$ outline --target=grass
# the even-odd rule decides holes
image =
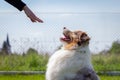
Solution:
[[[45,80],[45,76],[43,75],[0,75],[0,80]],[[120,80],[120,76],[100,76],[100,79],[103,80]]]
[[[29,51],[29,52],[23,55],[14,54],[10,55],[0,55],[0,71],[45,71],[46,69],[46,65],[49,58],[49,56],[47,55],[43,55],[36,53],[38,52],[33,51]],[[92,58],[92,62],[94,67],[96,71],[120,71],[120,59],[119,55],[112,54],[110,55],[111,54],[104,55],[106,54],[102,55],[104,54],[101,54],[97,55],[93,55]],[[40,75],[0,75],[0,80],[45,80],[45,77],[46,76],[38,74]],[[101,76],[103,75],[100,76],[101,80],[120,80],[120,76]]]
[[[0,55],[0,71],[45,71],[46,69],[46,65],[48,61],[49,56],[47,55],[43,55],[32,52],[29,53],[24,55],[11,54],[13,55]],[[120,59],[119,55],[111,54],[110,56],[109,54],[107,55],[103,54],[105,55],[100,54],[98,55],[93,55],[92,58],[92,62],[94,67],[96,71],[120,71]]]
[[[46,65],[48,61],[48,56],[47,55],[43,55],[32,52],[33,53],[30,53],[23,55],[14,54],[10,55],[0,55],[0,71],[45,71],[46,69]]]
[[[118,55],[114,54],[105,54],[107,55],[103,54],[98,54],[100,55],[93,55],[92,58],[92,62],[96,71],[120,71],[120,56],[119,58],[120,55],[116,54]]]
[[[45,80],[45,76],[43,75],[0,75],[0,80]]]
[[[100,79],[103,80],[120,80],[120,76],[100,76]]]

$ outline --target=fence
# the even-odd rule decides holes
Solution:
[[[3,75],[17,75],[15,74],[19,75],[17,74],[22,75],[32,75],[41,74],[45,74],[45,71],[0,71],[0,74]],[[98,75],[102,75],[115,76],[120,76],[120,71],[109,71],[105,72],[101,71],[102,72],[97,72]]]

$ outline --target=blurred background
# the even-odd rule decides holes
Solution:
[[[72,30],[81,30],[87,32],[90,37],[91,37],[90,46],[91,53],[93,54],[92,59],[95,68],[98,72],[105,71],[120,71],[120,56],[119,58],[120,52],[120,0],[23,0],[34,13],[44,21],[44,23],[32,23],[26,16],[23,11],[21,12],[3,0],[1,0],[0,3],[0,58],[0,70],[3,71],[11,71],[15,70],[22,71],[45,71],[46,69],[46,65],[50,55],[52,55],[56,49],[58,49],[61,44],[62,43],[58,40],[62,35],[62,31],[64,26]],[[104,77],[102,76],[103,80],[104,80]],[[117,78],[116,80],[120,79]]]

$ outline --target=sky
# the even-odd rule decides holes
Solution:
[[[26,3],[31,10],[40,18],[45,22],[43,23],[33,23],[28,19],[24,13],[24,11],[21,12],[3,0],[0,0],[0,46],[1,48],[3,42],[6,38],[6,35],[9,34],[10,42],[12,47],[12,51],[15,52],[21,53],[27,51],[28,47],[32,47],[38,50],[39,52],[43,51],[48,51],[52,53],[61,43],[59,39],[62,35],[62,31],[64,26],[72,30],[81,30],[87,32],[90,37],[91,37],[90,46],[90,50],[95,53],[99,52],[103,50],[109,49],[114,41],[119,40],[120,40],[120,0],[21,0]]]

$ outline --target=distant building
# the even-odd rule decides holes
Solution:
[[[9,41],[9,37],[7,33],[7,38],[6,39],[3,43],[1,51],[5,53],[6,54],[10,54],[11,52],[11,46]]]

